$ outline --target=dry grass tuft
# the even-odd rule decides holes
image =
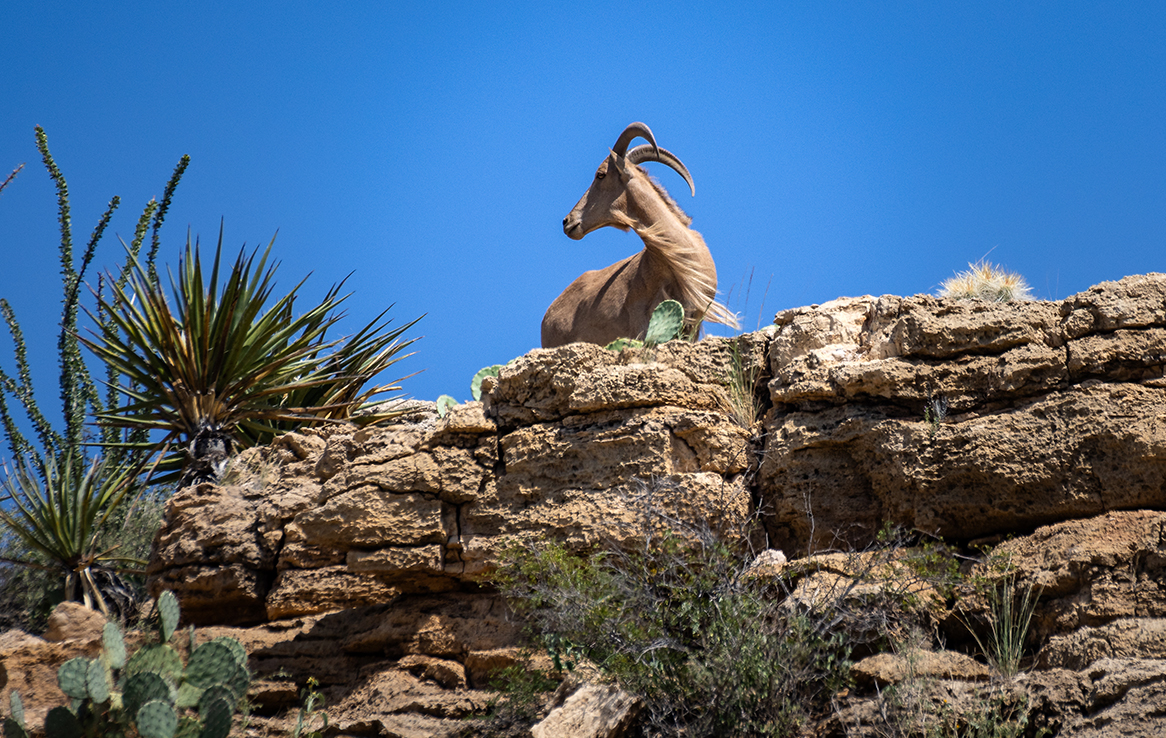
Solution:
[[[1031,288],[1020,274],[1007,271],[984,260],[974,263],[969,263],[969,270],[959,273],[943,282],[939,293],[940,297],[960,299],[975,299],[993,302],[1027,301],[1033,299]]]

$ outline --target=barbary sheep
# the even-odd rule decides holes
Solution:
[[[576,279],[549,307],[542,322],[542,347],[552,347],[574,342],[588,342],[605,345],[620,337],[643,337],[653,311],[663,300],[674,299],[684,306],[686,332],[695,333],[703,320],[739,328],[737,317],[715,299],[717,281],[715,263],[701,235],[689,227],[691,219],[639,164],[651,161],[665,164],[683,177],[695,196],[695,185],[686,167],[674,154],[658,146],[650,129],[639,121],[626,127],[597,171],[591,186],[563,221],[564,233],[574,241],[605,225],[637,232],[645,249],[602,270],[588,271]],[[637,137],[650,142],[628,150],[628,145]]]

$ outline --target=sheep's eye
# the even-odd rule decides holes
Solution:
[[[596,175],[596,179],[602,179],[606,176],[606,172],[602,171],[598,171]]]

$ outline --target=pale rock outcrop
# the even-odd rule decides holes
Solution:
[[[846,298],[780,313],[769,331],[616,353],[585,343],[529,352],[483,383],[483,402],[458,406],[443,418],[419,411],[406,423],[379,429],[338,428],[293,434],[243,456],[226,484],[181,490],[172,500],[150,564],[151,587],[176,591],[191,622],[253,624],[283,636],[252,656],[259,673],[316,674],[347,718],[343,731],[444,735],[443,720],[473,714],[493,671],[519,661],[519,627],[487,582],[510,546],[552,538],[582,551],[596,545],[633,545],[637,539],[636,497],[649,494],[686,521],[736,530],[752,511],[765,526],[756,548],[781,549],[757,565],[767,576],[793,572],[791,606],[812,607],[819,592],[845,587],[860,599],[879,596],[867,581],[848,585],[848,558],[829,550],[863,550],[886,522],[942,537],[955,545],[988,542],[1014,563],[1019,581],[1041,588],[1029,647],[1039,653],[1034,671],[1008,683],[1008,695],[1027,695],[1038,725],[1071,736],[1150,735],[1161,726],[1139,704],[1162,690],[1161,623],[1166,616],[1161,528],[1166,490],[1166,276],[1151,274],[1105,283],[1058,303],[969,304],[926,296]],[[858,728],[877,717],[876,697],[857,690],[820,734],[878,735]],[[973,705],[997,684],[963,680],[939,666],[934,679],[951,704]],[[729,385],[736,364],[757,380],[762,418],[732,412]],[[951,647],[975,651],[954,617],[935,616]],[[964,678],[980,680],[981,672],[964,662]],[[1136,732],[1112,732],[1124,721]],[[920,588],[916,597],[943,598]]]
[[[50,642],[77,641],[89,642],[101,639],[106,619],[101,613],[75,602],[63,602],[50,613],[43,638]]]
[[[910,650],[900,654],[882,653],[866,657],[854,665],[852,672],[858,686],[868,688],[874,686],[883,687],[904,682],[909,679],[951,679],[965,681],[987,681],[990,675],[988,667],[966,655],[959,652]]]
[[[580,343],[555,351],[535,351],[503,370],[485,402],[454,407],[445,417],[373,431],[334,429],[286,435],[270,448],[246,451],[223,486],[206,485],[180,491],[169,506],[166,526],[159,535],[150,567],[153,588],[175,590],[191,622],[248,623],[384,602],[399,594],[443,593],[476,586],[496,567],[508,546],[552,536],[580,549],[633,538],[637,520],[627,501],[646,484],[681,515],[698,522],[714,510],[724,520],[745,518],[752,504],[743,480],[753,463],[752,432],[725,416],[725,382],[735,347],[722,339],[695,346],[678,342],[654,349],[618,353]],[[765,337],[749,336],[739,341],[739,361],[761,363]],[[579,374],[579,365],[596,367],[592,374]]]
[[[984,303],[943,300],[927,296],[851,298],[777,314],[778,331],[770,347],[768,436],[758,482],[772,544],[787,553],[868,543],[884,520],[961,540],[1027,531],[1045,523],[1127,509],[1166,507],[1166,386],[1166,328],[1160,322],[1166,300],[1166,276],[1151,273],[1097,286],[1060,303]]]
[[[532,738],[621,738],[628,733],[639,711],[640,703],[636,697],[610,685],[584,685],[568,698],[564,704],[552,710],[550,714],[531,729]]]

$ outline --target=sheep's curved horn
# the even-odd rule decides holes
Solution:
[[[618,156],[624,156],[631,141],[638,137],[643,138],[650,142],[653,148],[658,149],[654,136],[646,124],[639,122],[633,122],[620,134],[612,150]]]
[[[654,161],[662,163],[673,169],[682,176],[689,185],[692,195],[695,196],[695,186],[691,175],[683,163],[673,154],[665,149],[657,147],[654,151],[652,146],[642,145],[634,148],[626,154],[626,159],[633,164],[638,164],[644,161]]]

